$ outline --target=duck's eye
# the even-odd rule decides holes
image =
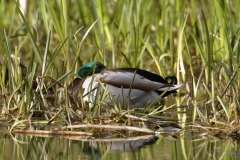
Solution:
[[[177,78],[174,76],[169,76],[164,79],[168,82],[166,83],[173,84],[177,84]]]

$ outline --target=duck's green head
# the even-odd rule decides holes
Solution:
[[[86,77],[94,74],[99,73],[104,69],[106,68],[102,63],[98,62],[89,62],[87,63],[81,67],[79,69],[76,74],[77,77],[86,78]]]

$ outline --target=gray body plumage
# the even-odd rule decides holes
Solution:
[[[91,103],[94,103],[97,97],[97,95],[101,95],[101,98],[105,104],[109,106],[113,106],[114,104],[119,105],[126,107],[133,108],[139,108],[154,102],[156,103],[160,101],[159,92],[169,91],[174,91],[182,86],[177,84],[162,83],[150,80],[140,75],[135,73],[122,70],[105,69],[101,72],[93,75],[86,78],[81,86],[84,90],[84,94],[83,99]]]

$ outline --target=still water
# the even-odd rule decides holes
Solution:
[[[220,139],[212,137],[204,138],[197,135],[193,136],[190,134],[184,135],[184,133],[176,136],[166,134],[141,136],[129,138],[116,138],[111,140],[105,139],[87,139],[83,137],[69,136],[62,137],[56,136],[54,137],[30,135],[18,135],[2,133],[0,138],[1,144],[0,148],[1,158],[5,160],[12,159],[26,160],[39,159],[37,160],[46,159],[95,159],[108,159],[112,160],[133,159],[145,159],[149,160],[154,159],[162,159],[166,160],[179,159],[240,159],[240,149],[238,141],[229,139]]]

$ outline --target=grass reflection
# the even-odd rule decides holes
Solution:
[[[17,135],[1,134],[1,141],[2,145],[0,147],[1,153],[1,159],[114,159],[179,159],[238,159],[240,154],[239,149],[239,141],[226,139],[210,138],[203,139],[202,137],[196,136],[181,138],[175,138],[172,136],[165,136],[161,138],[155,137],[149,137],[149,139],[140,139],[136,140],[122,139],[118,141],[114,141],[105,139],[90,139],[90,140],[79,138],[75,136],[69,137],[41,137]]]

